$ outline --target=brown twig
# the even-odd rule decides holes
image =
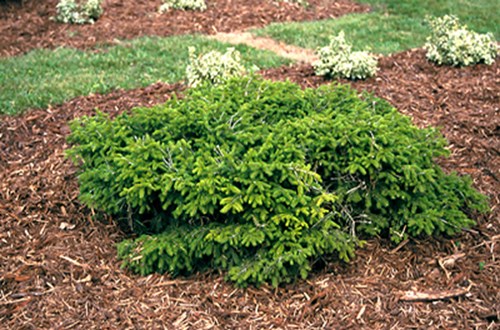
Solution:
[[[471,287],[470,286],[466,288],[460,288],[452,290],[443,291],[437,292],[422,292],[408,291],[403,294],[399,299],[401,301],[411,302],[424,301],[429,301],[444,300],[465,295],[469,292]]]

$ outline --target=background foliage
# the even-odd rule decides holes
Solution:
[[[427,39],[427,43],[423,46],[427,51],[427,58],[432,61],[441,64],[457,66],[465,66],[483,62],[490,65],[496,60],[498,46],[492,34],[479,34],[469,30],[465,25],[460,24],[458,19],[454,16],[447,15],[439,18],[429,19],[432,31],[431,35]]]
[[[350,79],[364,79],[374,76],[377,70],[377,59],[372,55],[365,51],[352,51],[352,46],[345,39],[344,31],[341,31],[338,36],[333,36],[330,41],[329,45],[321,48],[317,51],[319,59],[314,65],[316,75],[324,75],[330,77],[338,77]]]
[[[230,77],[245,74],[246,70],[244,66],[241,62],[241,54],[232,47],[227,49],[225,53],[223,53],[216,51],[212,51],[205,54],[201,54],[197,55],[195,47],[189,47],[189,63],[186,70],[187,83],[191,86],[196,86],[202,82],[207,81],[213,84],[219,84]]]
[[[101,4],[102,0],[60,0],[56,6],[57,15],[56,20],[63,23],[80,24],[84,24],[88,23],[92,24],[99,18],[103,11]]]

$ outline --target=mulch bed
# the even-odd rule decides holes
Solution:
[[[388,100],[420,126],[437,125],[450,142],[451,158],[439,162],[448,170],[471,175],[475,186],[491,198],[492,214],[477,219],[478,225],[456,237],[407,241],[396,247],[381,239],[371,239],[350,264],[343,264],[333,260],[311,275],[309,279],[275,289],[269,287],[238,289],[223,280],[223,275],[215,272],[174,279],[167,275],[136,276],[120,268],[114,245],[125,235],[110,218],[82,206],[77,200],[78,192],[74,166],[64,157],[68,120],[86,114],[92,114],[95,106],[112,115],[139,105],[151,105],[163,101],[184,88],[181,84],[173,85],[156,84],[146,88],[80,97],[66,103],[43,110],[32,110],[21,116],[0,118],[0,325],[13,329],[63,328],[106,329],[149,329],[165,327],[179,329],[272,329],[407,329],[488,329],[498,325],[500,313],[500,225],[500,179],[500,69],[497,61],[493,66],[480,65],[461,69],[435,66],[427,62],[421,50],[415,50],[380,59],[381,69],[376,78],[350,83],[357,89],[370,91]],[[313,69],[306,64],[263,71],[264,76],[274,79],[290,79],[304,86],[315,86],[329,82],[313,75]],[[446,295],[432,301],[406,301],[412,292]]]
[[[331,18],[354,12],[365,12],[369,10],[367,6],[356,4],[348,0],[307,0],[311,4],[306,8],[298,4],[271,0],[207,0],[207,10],[202,12],[174,10],[161,14],[157,11],[162,3],[162,0],[136,0],[132,1],[112,0],[103,0],[104,13],[95,24],[82,26],[57,23],[50,18],[56,16],[56,5],[59,0],[27,0],[23,1],[11,0],[0,0],[0,57],[21,54],[36,48],[54,48],[60,46],[68,46],[78,48],[87,48],[104,44],[116,44],[123,40],[144,36],[166,36],[190,33],[213,34],[219,32],[228,32],[239,31],[253,27],[261,27],[273,22],[317,20]]]

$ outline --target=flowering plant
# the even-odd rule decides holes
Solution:
[[[456,66],[466,66],[478,63],[484,63],[490,65],[494,62],[497,54],[497,46],[492,34],[479,34],[469,30],[466,25],[461,25],[455,16],[447,15],[441,18],[427,19],[432,29],[431,35],[427,38],[427,42],[424,47],[427,52],[427,59],[440,65],[442,64]]]
[[[315,71],[317,75],[321,75],[333,77],[338,77],[352,79],[365,79],[374,75],[378,69],[377,68],[377,61],[374,56],[365,51],[352,51],[352,46],[347,42],[343,31],[341,31],[338,36],[332,38],[329,46],[323,47],[318,50],[319,60],[314,63]]]
[[[205,1],[206,0],[164,0],[163,3],[160,8],[160,12],[164,12],[169,10],[171,9],[194,10],[204,11],[207,7]]]
[[[56,7],[57,14],[56,16],[56,20],[63,23],[80,24],[84,24],[88,23],[93,24],[99,17],[103,11],[101,4],[102,0],[88,0],[84,1],[68,0],[60,0]]]
[[[227,49],[226,53],[223,54],[217,51],[211,51],[205,54],[197,56],[195,53],[196,52],[194,47],[189,47],[189,63],[186,70],[188,84],[192,86],[196,86],[204,81],[208,81],[215,85],[222,83],[228,78],[233,76],[242,75],[247,71],[241,63],[240,53],[233,48],[232,47]]]

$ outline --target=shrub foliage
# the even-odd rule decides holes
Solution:
[[[492,64],[495,60],[497,53],[497,46],[492,34],[479,34],[468,30],[466,25],[461,25],[456,17],[447,15],[443,17],[428,20],[432,30],[431,35],[427,38],[427,42],[424,47],[427,51],[427,58],[432,61],[440,65],[442,64],[456,66],[465,66],[480,63]]]
[[[364,79],[374,76],[377,70],[377,61],[374,56],[365,51],[352,51],[352,46],[347,42],[343,31],[341,31],[338,36],[332,37],[329,45],[321,48],[318,51],[319,60],[314,63],[315,71],[317,75],[322,75],[332,77],[337,77],[351,79]]]
[[[209,267],[227,270],[228,278],[242,285],[270,282],[274,285],[307,276],[315,259],[330,253],[346,261],[353,256],[358,237],[373,235],[389,236],[397,242],[410,235],[452,234],[473,223],[464,211],[485,207],[483,196],[472,189],[468,180],[444,173],[433,161],[434,157],[446,155],[445,141],[435,129],[419,129],[386,102],[368,95],[361,98],[350,87],[341,85],[302,90],[291,82],[270,82],[251,76],[231,79],[219,86],[205,84],[187,91],[183,99],[173,98],[164,105],[148,108],[138,108],[112,119],[101,113],[93,117],[83,117],[71,123],[69,156],[80,166],[79,180],[82,202],[114,215],[118,220],[131,224],[142,236],[119,243],[118,252],[126,267],[143,274],[155,271],[183,274]]]
[[[63,23],[80,24],[93,23],[99,18],[103,11],[101,5],[102,0],[60,0],[57,5],[56,8],[57,13],[56,20]]]

